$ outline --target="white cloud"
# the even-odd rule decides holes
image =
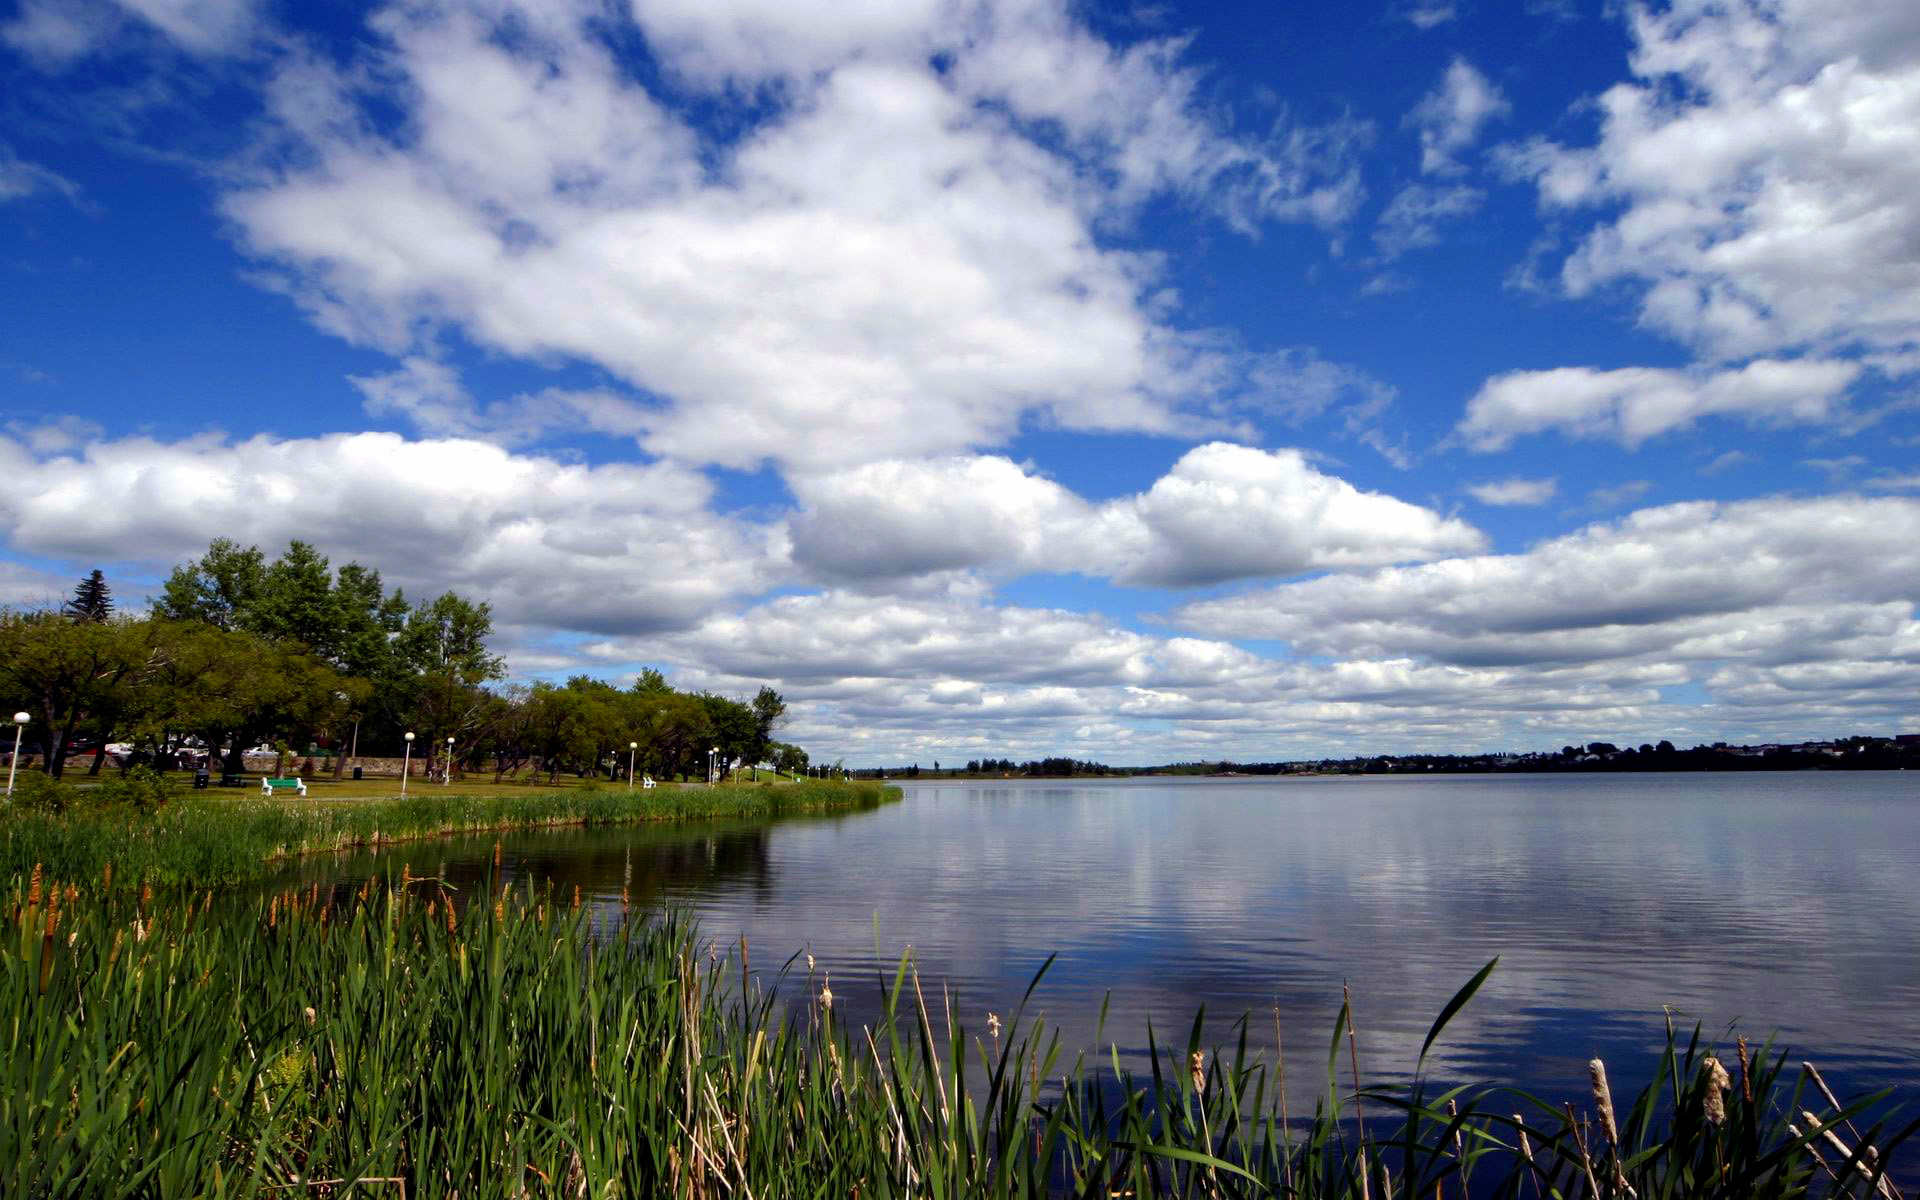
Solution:
[[[1470,525],[1392,497],[1364,491],[1315,468],[1301,452],[1212,443],[1188,451],[1148,491],[1097,505],[1000,457],[959,457],[923,462],[883,461],[844,471],[793,476],[792,484],[803,508],[792,529],[795,560],[832,578],[900,577],[959,568],[1072,572],[1109,577],[1123,584],[1181,586],[1418,560],[1478,549],[1484,540]]]
[[[1482,504],[1502,507],[1543,505],[1553,499],[1558,493],[1558,478],[1528,479],[1521,477],[1467,486],[1466,491]]]
[[[364,395],[367,412],[375,416],[398,415],[416,428],[434,436],[475,438],[512,445],[535,441],[552,432],[588,432],[636,438],[645,431],[644,412],[628,398],[603,390],[572,390],[551,388],[487,404],[476,402],[451,366],[425,357],[409,355],[395,371],[373,376],[349,376],[349,381]]]
[[[673,32],[668,51],[699,38],[729,70],[790,70],[823,54],[821,73],[786,79],[760,123],[727,145],[709,144],[627,77],[587,26],[545,9],[507,39],[479,15],[424,6],[382,13],[374,23],[390,44],[381,76],[405,81],[399,93],[359,94],[354,81],[310,60],[286,63],[270,93],[280,145],[251,185],[227,194],[224,205],[252,252],[278,265],[281,285],[331,331],[403,354],[422,355],[439,326],[516,358],[589,360],[662,402],[628,406],[649,451],[690,462],[807,464],[949,452],[1003,442],[1030,420],[1075,429],[1197,434],[1221,430],[1216,396],[1191,390],[1222,372],[1210,341],[1167,325],[1151,258],[1102,247],[1094,230],[1152,191],[1228,198],[1236,220],[1331,217],[1300,163],[1270,162],[1201,118],[1170,45],[1145,56],[1111,49],[1050,8],[991,10],[949,72],[888,46],[838,59],[899,15],[864,8],[821,19],[813,40],[786,37],[788,18],[765,6],[642,7],[641,17]],[[408,116],[398,135],[378,130],[361,106],[394,101]],[[1040,89],[1025,55],[1056,52],[1067,75]],[[1058,125],[1068,142],[1034,133],[1033,121]]]
[[[254,31],[258,17],[258,0],[23,0],[15,16],[0,28],[0,38],[44,67],[56,68],[109,47],[131,21],[136,28],[153,30],[184,51],[204,55],[227,53],[239,48]]]
[[[1497,738],[1517,723],[1585,728],[1658,701],[1657,684],[1678,678],[1673,672],[1636,667],[1622,670],[1463,668],[1388,658],[1321,665],[1268,659],[1219,640],[1139,634],[1079,613],[992,604],[969,592],[907,598],[833,592],[781,598],[666,636],[596,644],[589,650],[603,662],[666,661],[683,683],[737,692],[770,680],[791,702],[792,734],[823,753],[872,762],[955,753],[1032,754],[1118,752],[1124,761],[1167,761],[1220,752],[1249,757],[1379,747],[1380,741],[1457,746],[1460,736]]]
[[[949,59],[952,85],[970,99],[1006,107],[1022,121],[1045,123],[1064,135],[1113,183],[1125,204],[1167,189],[1215,210],[1245,230],[1273,218],[1335,223],[1344,218],[1360,197],[1357,174],[1344,163],[1342,142],[1359,132],[1346,126],[1318,129],[1281,124],[1266,138],[1245,137],[1226,127],[1200,95],[1201,72],[1182,63],[1188,38],[1159,38],[1120,48],[1091,32],[1062,0],[908,0],[898,3],[856,1],[822,8],[744,0],[633,0],[633,12],[656,52],[681,76],[708,87],[777,83],[792,86],[858,62],[922,63],[936,55]]]
[[[1813,500],[1768,499],[1724,504],[1693,502],[1648,509],[1542,543],[1522,554],[1476,556],[1313,580],[1190,605],[1177,615],[1187,626],[1215,635],[1272,638],[1291,642],[1298,652],[1348,657],[1411,656],[1454,665],[1642,663],[1667,664],[1724,659],[1793,662],[1865,657],[1907,662],[1919,646],[1912,587],[1920,559],[1920,501],[1839,496]]]
[[[1461,185],[1439,186],[1412,184],[1398,192],[1379,216],[1373,236],[1383,260],[1390,260],[1411,250],[1439,244],[1439,228],[1445,222],[1469,215],[1478,210],[1484,199],[1484,193],[1478,189]]]
[[[1553,208],[1609,206],[1612,210],[1565,261],[1561,282],[1576,296],[1624,279],[1642,284],[1640,319],[1712,356],[1729,360],[1805,348],[1821,355],[1847,345],[1862,348],[1895,370],[1912,371],[1920,356],[1920,14],[1903,0],[1835,6],[1815,0],[1678,0],[1667,7],[1629,7],[1635,80],[1612,87],[1599,98],[1600,134],[1592,146],[1570,147],[1537,140],[1506,154],[1508,169],[1537,183],[1543,204]]]
[[[1434,174],[1452,174],[1462,170],[1456,156],[1475,142],[1485,124],[1510,112],[1508,102],[1497,87],[1464,58],[1455,57],[1433,91],[1423,97],[1406,119],[1419,132],[1421,144],[1421,171]]]
[[[41,192],[55,192],[74,202],[80,201],[81,189],[70,180],[47,168],[22,160],[4,143],[0,143],[0,202],[26,198]]]
[[[0,561],[0,607],[25,608],[33,609],[59,606],[68,599],[75,581],[55,574],[16,562]],[[123,603],[116,597],[117,606],[124,607]]]
[[[410,441],[391,434],[366,433],[294,439],[259,436],[233,443],[213,436],[166,444],[142,438],[91,443],[82,454],[45,457],[0,438],[0,513],[14,550],[76,561],[143,561],[161,570],[199,554],[216,535],[276,550],[294,537],[310,541],[340,561],[358,557],[414,592],[449,588],[492,601],[502,621],[576,630],[640,630],[688,624],[739,598],[758,594],[786,575],[784,530],[732,522],[710,512],[711,486],[702,475],[672,465],[578,465],[462,440]]]
[[[1650,480],[1629,480],[1592,489],[1587,492],[1584,503],[1575,512],[1585,514],[1592,514],[1620,508],[1638,501],[1651,492],[1655,486]]]
[[[1399,15],[1418,29],[1428,30],[1457,19],[1458,13],[1456,6],[1450,3],[1427,2],[1406,4],[1399,11]]]
[[[1755,425],[1807,425],[1834,422],[1849,417],[1844,393],[1862,371],[1857,363],[1832,360],[1759,360],[1735,369],[1624,368],[1609,370],[1581,367],[1512,372],[1489,379],[1471,399],[1457,432],[1474,450],[1504,450],[1516,437],[1557,429],[1571,437],[1609,439],[1630,447],[1708,416],[1735,416]]]

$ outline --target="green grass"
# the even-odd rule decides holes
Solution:
[[[457,899],[437,880],[391,880],[340,899],[318,888],[250,898],[100,896],[13,878],[0,903],[0,1195],[27,1197],[321,1196],[634,1197],[1366,1196],[1761,1197],[1872,1193],[1863,1146],[1875,1143],[1883,1165],[1907,1132],[1867,1123],[1872,1097],[1842,1112],[1784,1069],[1785,1055],[1763,1050],[1744,1083],[1737,1065],[1713,1120],[1703,1047],[1674,1037],[1654,1079],[1618,1107],[1617,1141],[1596,1124],[1590,1096],[1569,1108],[1496,1091],[1363,1087],[1349,1078],[1343,1009],[1324,1062],[1278,1064],[1255,1053],[1247,1021],[1226,1027],[1222,1046],[1197,1017],[1184,1044],[1153,1046],[1147,1070],[1068,1055],[1055,1033],[1012,1012],[997,1030],[923,998],[908,960],[883,988],[883,1012],[870,1028],[846,1021],[821,978],[709,953],[685,923],[635,918],[608,934],[565,898],[524,889]],[[1810,1142],[1829,1131],[1846,1144],[1816,1160]],[[1484,973],[1436,1021],[1435,1039]]]
[[[25,874],[39,866],[50,880],[95,885],[111,876],[115,888],[225,887],[266,878],[278,860],[292,856],[452,834],[661,821],[751,818],[868,809],[898,798],[900,791],[875,784],[808,781],[777,786],[737,785],[628,791],[620,787],[555,790],[504,789],[481,794],[422,789],[406,797],[355,801],[238,798],[195,792],[154,809],[76,804],[59,813],[15,808],[0,815],[0,877]]]

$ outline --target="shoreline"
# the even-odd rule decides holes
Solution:
[[[671,789],[665,795],[596,789],[537,794],[463,794],[292,801],[190,797],[147,811],[124,806],[12,812],[0,819],[0,875],[43,869],[49,879],[111,890],[143,887],[224,888],[253,882],[298,859],[408,842],[514,832],[867,811],[902,799],[900,788],[865,782],[820,782]]]

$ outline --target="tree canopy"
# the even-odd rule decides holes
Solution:
[[[674,689],[660,670],[645,668],[629,689],[581,674],[560,683],[505,684],[505,662],[492,647],[492,606],[450,591],[412,605],[399,589],[387,590],[377,569],[353,561],[336,568],[312,544],[296,540],[271,562],[260,548],[221,538],[197,559],[174,568],[144,618],[116,614],[102,571],[91,572],[60,611],[0,611],[0,702],[33,714],[26,740],[56,777],[76,752],[91,752],[97,773],[109,739],[128,743],[164,767],[189,745],[202,746],[238,771],[246,750],[263,742],[287,750],[355,743],[369,755],[399,755],[404,732],[415,732],[427,769],[444,768],[449,738],[460,766],[489,764],[498,775],[534,767],[548,774],[619,775],[629,766],[661,777],[700,774],[715,749],[723,762],[773,763],[785,771],[805,768],[805,751],[772,740],[787,711],[779,692],[763,686],[751,701]]]

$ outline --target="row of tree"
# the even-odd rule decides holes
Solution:
[[[93,572],[64,606],[0,612],[0,706],[32,716],[27,743],[57,778],[78,748],[91,752],[90,773],[100,771],[109,741],[131,744],[141,758],[166,768],[191,746],[204,747],[237,772],[247,749],[264,742],[286,748],[331,747],[336,775],[345,764],[339,751],[398,757],[409,730],[427,769],[444,768],[448,737],[460,767],[490,765],[498,774],[525,769],[614,774],[629,764],[662,776],[704,771],[708,756],[804,768],[805,753],[771,738],[786,709],[779,694],[766,687],[751,701],[676,691],[655,671],[646,671],[630,690],[583,676],[559,684],[503,685],[504,663],[487,645],[493,631],[490,605],[449,593],[415,604],[359,562],[335,568],[309,544],[297,541],[271,562],[259,549],[220,539],[201,558],[174,569],[145,617],[117,613],[101,572]]]

